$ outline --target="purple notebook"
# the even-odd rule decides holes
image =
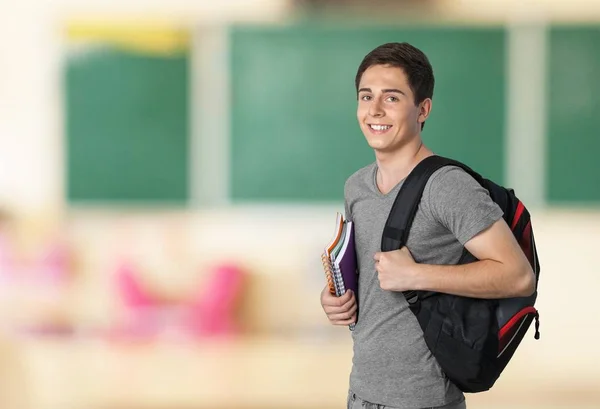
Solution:
[[[338,254],[334,256],[334,260],[332,262],[334,270],[334,274],[339,275],[341,278],[344,290],[351,289],[356,295],[358,291],[357,257],[356,259],[353,223],[346,221],[345,231],[342,238],[343,242],[342,246]]]
[[[341,296],[348,290],[353,290],[358,304],[358,279],[357,260],[355,246],[353,222],[346,221],[344,224],[344,230],[341,239],[341,247],[338,251],[334,251],[332,263],[335,286],[337,295]],[[352,331],[354,328],[354,323],[349,327]]]

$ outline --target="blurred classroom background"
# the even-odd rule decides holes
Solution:
[[[333,229],[336,211],[343,211],[344,178],[374,159],[355,122],[354,74],[362,57],[375,46],[388,41],[408,41],[425,50],[437,75],[433,111],[423,138],[436,152],[463,160],[493,180],[512,187],[531,209],[541,265],[538,306],[541,312],[541,339],[535,342],[532,329],[493,391],[468,396],[468,408],[600,408],[599,305],[597,301],[600,218],[600,1],[436,0],[359,1],[343,0],[54,0],[2,0],[0,8],[0,407],[8,409],[331,409],[345,406],[352,346],[348,329],[329,326],[318,301],[325,281],[319,256]]]

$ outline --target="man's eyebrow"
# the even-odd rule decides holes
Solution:
[[[394,88],[395,89],[383,89],[382,92],[385,93],[398,93],[403,95],[407,95],[402,91]],[[371,93],[372,92],[371,88],[362,88],[357,92],[367,92]]]
[[[383,89],[382,91],[385,93],[398,93],[404,95],[406,94],[402,91],[398,89]]]

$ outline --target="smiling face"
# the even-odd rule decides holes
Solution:
[[[358,86],[358,99],[357,118],[363,133],[370,147],[379,152],[389,152],[396,151],[420,138],[422,123],[426,120],[431,108],[431,98],[426,98],[421,102],[415,105],[415,98],[403,68],[387,65],[374,65],[364,70]]]

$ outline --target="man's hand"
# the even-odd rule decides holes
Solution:
[[[416,290],[416,280],[417,276],[415,267],[417,264],[414,260],[407,247],[402,247],[401,249],[387,252],[377,252],[374,257],[375,261],[375,266],[380,284],[380,286],[383,290],[394,291]]]
[[[333,325],[340,325],[347,326],[356,322],[357,310],[357,305],[354,293],[349,289],[343,296],[338,297],[330,293],[328,286],[325,286],[321,294],[321,304],[328,318]]]

